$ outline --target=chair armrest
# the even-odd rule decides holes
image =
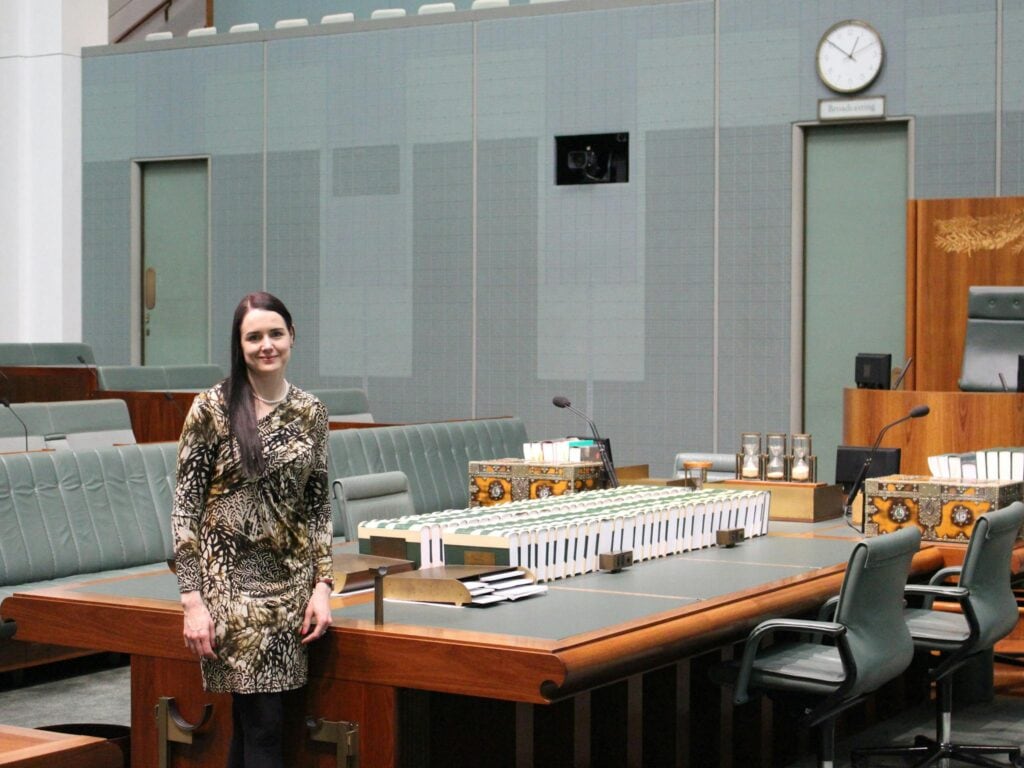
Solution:
[[[950,566],[937,570],[929,580],[928,584],[933,585],[943,584],[949,577],[954,575],[959,576],[962,571],[962,566]]]
[[[342,487],[342,483],[341,479],[335,479],[332,483],[332,495],[337,501],[341,502],[343,499],[341,491]]]
[[[953,585],[943,585],[936,583],[930,583],[926,585],[918,584],[907,584],[904,591],[905,596],[917,596],[922,597],[922,609],[932,610],[935,598],[942,598],[956,602],[962,606],[966,604],[970,593],[968,589]]]
[[[817,621],[830,621],[834,618],[839,599],[839,594],[828,599],[820,608],[817,617]]]
[[[749,685],[752,668],[762,641],[771,638],[777,632],[812,633],[837,638],[847,633],[844,625],[833,622],[786,618],[777,618],[764,621],[754,628],[748,636],[736,680],[734,695],[734,702],[738,704],[745,703],[750,700]]]

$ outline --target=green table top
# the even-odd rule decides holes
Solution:
[[[452,630],[502,634],[555,641],[623,623],[637,621],[725,595],[804,575],[817,569],[845,564],[854,542],[841,539],[820,539],[768,536],[748,540],[733,548],[712,548],[639,563],[617,574],[595,573],[549,582],[547,594],[513,602],[500,603],[484,608],[457,607],[386,601],[384,609],[385,622]],[[78,586],[75,590],[88,593],[178,601],[176,579],[167,571],[125,580]],[[334,610],[335,623],[342,626],[347,619],[373,621],[373,601]]]

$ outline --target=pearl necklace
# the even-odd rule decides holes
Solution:
[[[284,393],[279,399],[267,399],[259,395],[253,387],[252,394],[254,398],[267,405],[278,405],[286,400],[290,390],[290,385],[285,379],[284,384],[285,386]]]

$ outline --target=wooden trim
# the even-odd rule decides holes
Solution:
[[[165,14],[165,21],[168,20],[169,10],[173,3],[173,0],[162,0],[159,4],[152,9],[144,16],[127,30],[118,37],[115,43],[120,43],[127,39],[137,30],[153,18],[159,12],[163,10]],[[208,3],[212,1],[208,0]]]

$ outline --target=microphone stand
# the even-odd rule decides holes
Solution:
[[[595,424],[586,414],[572,406],[570,401],[563,397],[555,397],[552,402],[557,407],[564,408],[583,418],[588,424],[590,428],[594,439],[597,444],[603,467],[606,473],[608,480],[609,487],[618,487],[619,483],[614,466],[607,452],[606,445],[600,436]]]
[[[852,505],[857,493],[864,483],[876,452],[883,437],[889,429],[910,419],[917,418],[927,415],[930,410],[927,406],[917,406],[905,415],[883,427],[871,448],[857,477],[853,484],[844,504],[844,508],[849,511],[848,516],[852,517]],[[863,536],[866,531],[866,498],[862,498],[862,518],[860,531]]]
[[[88,369],[93,379],[93,383],[94,391],[100,390],[99,389],[98,375],[94,367],[86,361],[83,355],[76,355],[76,360],[82,365]]]
[[[23,428],[25,443],[25,451],[29,452],[29,439],[28,428],[26,424],[18,414],[14,410],[11,405],[10,400],[6,397],[0,398],[0,405],[8,409],[12,415],[16,418]]]

